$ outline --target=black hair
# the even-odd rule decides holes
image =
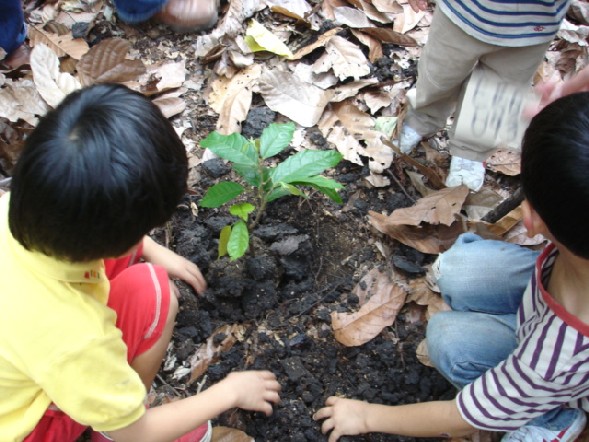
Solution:
[[[521,174],[523,192],[533,208],[539,215],[555,239],[579,257],[589,259],[589,231],[588,227],[589,203],[589,93],[580,93],[562,97],[546,107],[534,117],[525,134],[522,147]]]
[[[103,258],[120,256],[138,242],[153,228],[166,222],[171,216],[185,192],[188,169],[185,148],[172,126],[155,105],[142,95],[120,85],[102,84],[79,90],[66,97],[62,103],[43,118],[28,138],[13,174],[9,210],[9,227],[14,238],[27,249],[72,262],[82,262]]]

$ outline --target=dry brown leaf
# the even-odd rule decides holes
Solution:
[[[385,272],[381,272],[377,277],[372,273],[366,288],[368,300],[363,304],[358,312],[349,314],[333,312],[331,316],[334,333],[336,340],[346,346],[356,346],[361,345],[369,341],[379,334],[384,328],[393,324],[398,313],[404,304],[406,295],[405,290],[397,283],[393,282],[391,275]],[[358,285],[364,285],[363,280]]]
[[[244,325],[235,324],[231,325],[223,325],[215,330],[205,343],[201,344],[194,355],[190,358],[191,374],[188,384],[195,381],[206,372],[210,364],[218,361],[221,353],[229,350],[237,342],[242,340],[245,329]],[[216,344],[216,338],[221,335],[225,335],[221,342]]]
[[[314,73],[320,73],[332,70],[341,81],[347,78],[352,77],[357,80],[362,77],[370,74],[370,68],[368,62],[361,49],[355,44],[342,37],[335,35],[325,45],[326,53],[314,62],[313,67]]]
[[[395,210],[389,217],[389,222],[396,224],[417,226],[424,222],[431,224],[443,224],[449,226],[455,221],[456,215],[460,213],[463,204],[469,192],[468,187],[463,186],[452,187],[436,191],[427,196],[420,199],[412,207]]]
[[[306,46],[301,48],[293,54],[292,60],[298,60],[305,56],[309,54],[316,49],[320,47],[324,47],[327,42],[335,35],[343,29],[341,28],[333,28],[321,35],[312,43]]]
[[[84,54],[88,53],[89,47],[85,40],[81,38],[74,39],[70,33],[61,36],[47,32],[39,26],[33,25],[28,25],[28,32],[29,44],[34,47],[40,44],[44,44],[50,48],[56,53],[58,57],[63,57],[67,55],[77,60],[80,60]]]
[[[501,239],[513,228],[522,220],[523,216],[522,210],[520,205],[493,224],[482,221],[468,221],[468,230],[476,233],[485,238],[492,239]]]
[[[427,342],[424,338],[418,345],[416,349],[416,356],[419,362],[420,362],[424,365],[430,367],[434,367],[429,357],[427,346]]]
[[[152,101],[161,111],[165,118],[169,118],[173,116],[181,113],[185,110],[186,106],[185,102],[182,98],[176,97],[169,97],[163,96],[153,99]]]
[[[335,8],[349,6],[349,3],[344,0],[323,0],[321,3],[322,12],[324,17],[329,20],[335,20],[335,14],[334,12]]]
[[[408,35],[404,35],[398,32],[393,31],[391,28],[385,27],[373,27],[371,28],[365,28],[359,29],[363,32],[382,41],[384,43],[389,43],[394,44],[399,46],[412,47],[417,46],[417,41],[412,37]]]
[[[222,426],[214,426],[213,429],[212,438],[212,442],[255,442],[253,438],[248,435],[244,432],[236,429]]]
[[[80,84],[71,74],[60,72],[58,57],[51,49],[44,44],[40,43],[32,49],[30,61],[34,82],[39,93],[49,105],[55,107],[70,93],[80,88]]]
[[[403,14],[399,14],[394,22],[393,30],[401,34],[405,34],[412,29],[415,28],[420,21],[425,15],[425,12],[420,10],[415,11],[410,3],[404,3],[400,6],[402,6],[403,10]]]
[[[33,126],[37,124],[38,118],[36,117],[45,115],[48,109],[47,105],[37,90],[37,88],[32,80],[22,80],[17,82],[7,82],[4,87],[0,89],[0,117],[6,118],[12,122],[17,122],[20,118]]]
[[[408,246],[416,249],[423,253],[434,254],[438,254],[449,249],[459,235],[466,231],[466,227],[461,220],[455,221],[450,227],[442,224],[436,225],[427,224],[420,226],[415,226],[399,225],[395,223],[390,223],[387,216],[373,211],[369,211],[369,223],[374,226],[377,230],[395,239]]]
[[[382,43],[377,39],[371,36],[361,32],[357,32],[352,29],[351,31],[354,36],[363,44],[369,49],[369,60],[373,63],[383,57]]]
[[[132,45],[129,41],[119,38],[110,38],[102,41],[85,54],[80,61],[77,66],[81,83],[85,85],[108,82],[122,83],[134,80],[146,71],[144,64],[141,60],[130,60],[126,59],[128,53]]]
[[[424,165],[419,162],[410,156],[401,152],[397,146],[387,140],[381,141],[392,150],[394,151],[397,156],[407,163],[411,165],[428,178],[428,184],[436,189],[440,189],[445,188],[444,180],[441,177],[433,168]]]
[[[349,3],[353,5],[364,13],[370,20],[375,21],[382,24],[389,24],[393,22],[393,20],[391,16],[378,10],[372,3],[371,1],[361,0],[348,0]]]
[[[240,124],[247,116],[251,105],[253,85],[256,83],[262,72],[260,64],[254,64],[253,65],[241,71],[231,79],[221,77],[215,80],[212,85],[211,91],[208,96],[209,104],[219,115],[217,125],[217,129],[223,134],[228,134],[236,132],[240,132]]]
[[[338,7],[334,9],[334,20],[336,24],[341,25],[345,25],[351,28],[360,28],[371,27],[372,25],[365,14],[361,11],[355,8],[347,7]]]
[[[489,212],[497,207],[498,205],[504,198],[496,192],[490,188],[484,187],[477,192],[469,193],[463,206],[463,210],[467,213],[468,219],[472,221],[479,220],[485,216]]]
[[[311,127],[317,124],[323,113],[326,105],[333,98],[333,90],[328,90],[324,91],[313,84],[301,82],[292,73],[278,70],[267,70],[260,77],[257,90],[263,97],[267,106],[271,109],[289,118],[304,127]]]
[[[529,237],[526,229],[521,220],[518,224],[517,224],[505,235],[504,240],[508,242],[524,246],[534,246],[543,244],[546,240],[542,234],[538,234],[533,237]]]
[[[520,153],[498,148],[486,161],[486,165],[489,170],[511,176],[515,176],[520,174],[520,168],[521,164],[520,157]]]

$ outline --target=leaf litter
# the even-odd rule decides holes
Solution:
[[[406,207],[389,211],[384,207],[370,211],[365,228],[375,228],[373,244],[388,258],[398,243],[432,257],[448,248],[459,233],[469,231],[527,246],[541,246],[543,237],[528,238],[522,225],[520,209],[513,210],[492,224],[481,219],[510,195],[517,186],[519,159],[516,153],[498,150],[489,160],[487,178],[481,194],[469,195],[463,188],[443,189],[448,157],[444,130],[419,148],[416,157],[403,156],[389,141],[403,120],[405,92],[415,83],[415,66],[431,20],[431,12],[415,11],[409,2],[334,0],[315,2],[300,0],[253,1],[233,0],[223,5],[222,19],[209,34],[176,36],[163,27],[149,24],[132,27],[118,22],[109,2],[62,0],[42,5],[26,0],[29,45],[33,48],[30,66],[0,73],[0,193],[10,187],[10,173],[25,139],[40,118],[72,91],[85,85],[108,81],[122,83],[151,97],[166,116],[171,118],[186,145],[193,168],[204,161],[197,154],[196,142],[214,129],[226,134],[243,131],[253,110],[264,105],[281,117],[297,122],[306,147],[338,149],[350,164],[367,170],[358,192],[376,194],[381,202],[388,198],[382,191],[411,197]],[[406,308],[411,321],[419,322],[446,308],[428,275],[406,277],[396,269],[364,265],[356,270],[357,286],[348,293],[359,300],[356,311],[331,311],[330,332],[345,346],[357,346],[372,341],[378,334],[389,336],[397,315]],[[535,81],[567,78],[587,64],[588,2],[573,0],[565,22],[536,75]],[[188,366],[174,368],[177,378],[196,382],[237,343],[250,345],[250,359],[254,364],[256,342],[243,325],[233,323],[220,326],[187,358]],[[218,427],[215,440],[231,441],[252,440],[244,431]],[[482,432],[458,441],[494,441],[494,435]],[[324,336],[325,328],[312,328],[307,335],[314,337]],[[298,337],[278,337],[272,336],[280,346]],[[417,357],[427,363],[422,344],[417,347]],[[197,172],[190,186],[202,178]],[[391,119],[385,130],[382,119]]]

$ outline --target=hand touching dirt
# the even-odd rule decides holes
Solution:
[[[277,404],[280,400],[279,394],[280,390],[280,386],[276,379],[276,376],[271,371],[246,371],[230,373],[221,383],[228,390],[228,394],[235,396],[234,407],[241,408],[247,410],[264,412],[267,416],[273,413],[272,404]]]
[[[336,442],[341,436],[350,435],[356,435],[368,432],[366,424],[366,417],[367,403],[360,401],[331,396],[326,401],[326,407],[320,409],[314,414],[313,419],[318,420],[325,419],[321,428],[324,434],[331,432],[327,442]]]
[[[165,268],[170,277],[182,280],[191,285],[198,294],[202,294],[207,289],[207,284],[198,266],[187,259],[178,255],[172,251],[154,241],[154,240],[147,236],[143,240],[143,256],[147,261]]]

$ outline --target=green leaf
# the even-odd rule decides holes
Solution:
[[[218,257],[220,258],[226,255],[227,255],[227,246],[229,239],[231,231],[231,227],[232,226],[228,225],[224,227],[223,227],[220,233],[218,249]]]
[[[235,223],[231,229],[231,233],[227,245],[227,251],[232,261],[242,257],[245,253],[249,245],[249,234],[246,223],[241,220]]]
[[[288,189],[287,189],[283,187],[276,187],[278,188],[274,188],[268,195],[267,198],[267,202],[270,202],[280,198],[291,194]]]
[[[343,157],[339,152],[333,151],[317,151],[306,150],[297,153],[276,166],[270,173],[270,177],[274,183],[281,182],[289,183],[301,181],[312,176],[320,174],[325,170],[338,164]]]
[[[292,139],[295,128],[295,126],[293,122],[283,124],[273,123],[263,130],[260,140],[260,154],[263,159],[271,157],[279,153],[288,147]]]
[[[304,185],[322,187],[334,189],[342,189],[343,185],[332,179],[325,177],[321,175],[315,175],[317,176],[308,177],[296,182],[292,182],[292,184],[299,185]]]
[[[337,192],[335,189],[326,187],[321,187],[313,185],[311,186],[328,197],[335,202],[339,204],[340,204],[344,203],[341,197]]]
[[[200,206],[208,208],[217,208],[238,196],[244,191],[244,187],[237,183],[228,181],[223,181],[210,187],[203,198],[199,202]]]
[[[248,182],[251,186],[259,186],[261,181],[258,169],[258,156],[254,145],[240,134],[236,133],[229,135],[223,135],[214,130],[200,143],[201,147],[210,149],[214,153],[220,157],[233,163],[234,170]]]
[[[229,210],[232,215],[237,216],[247,223],[248,219],[248,215],[255,210],[255,206],[251,204],[246,202],[247,203],[242,203],[236,204],[231,206]]]

